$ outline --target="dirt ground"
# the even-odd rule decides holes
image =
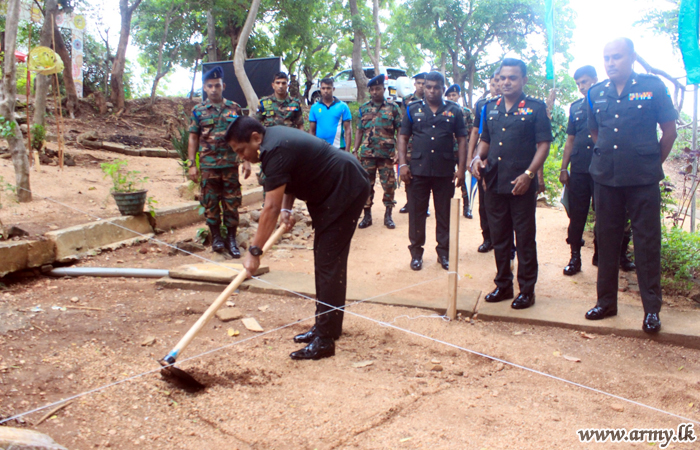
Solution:
[[[300,347],[290,337],[312,325],[313,303],[303,298],[239,293],[230,300],[265,328],[263,335],[247,331],[239,321],[223,323],[214,318],[180,359],[182,367],[208,386],[204,392],[189,395],[160,379],[157,360],[164,356],[217,295],[213,293],[160,289],[152,279],[55,278],[28,276],[2,280],[6,285],[0,296],[0,416],[6,417],[146,372],[151,373],[79,398],[38,426],[33,426],[47,411],[36,412],[10,424],[44,431],[70,449],[104,448],[209,449],[387,449],[485,449],[598,448],[602,445],[579,443],[575,430],[592,427],[619,428],[675,428],[681,420],[435,342],[433,338],[516,363],[700,421],[700,352],[645,340],[580,333],[572,330],[477,321],[446,322],[430,311],[366,304],[349,306],[336,357],[316,362],[293,362],[287,355]],[[183,180],[175,159],[132,157],[70,147],[79,165],[62,169],[43,165],[31,174],[35,202],[19,205],[4,192],[1,216],[5,225],[18,225],[34,234],[94,220],[66,206],[104,218],[118,215],[98,162],[119,157],[127,159],[132,170],[142,170],[150,178],[146,187],[161,207],[183,203],[176,190]],[[442,296],[446,289],[446,272],[436,263],[434,217],[429,219],[423,271],[409,270],[407,216],[395,213],[396,231],[381,226],[382,204],[374,204],[375,226],[356,232],[350,256],[349,282],[371,285],[378,295],[403,288],[406,296]],[[587,232],[583,273],[565,278],[561,272],[569,257],[565,237],[568,220],[563,210],[546,207],[537,209],[539,276],[536,295],[580,304],[582,314],[595,303],[596,269],[590,265],[592,236]],[[491,291],[495,272],[494,255],[475,252],[481,241],[478,220],[460,219],[460,290]],[[85,258],[80,266],[169,268],[201,261],[192,256],[171,255],[165,245],[146,243]],[[281,245],[264,260],[271,269],[313,274],[313,253],[303,246]],[[621,275],[620,302],[640,304],[633,276]],[[698,310],[698,304],[682,296],[665,296],[664,308]],[[168,244],[195,236],[198,225],[156,236]],[[0,159],[0,177],[13,179],[11,162]],[[421,337],[376,322],[380,320],[425,336]],[[618,444],[616,448],[647,448],[648,444]],[[696,444],[672,444],[667,448],[699,448]],[[401,188],[396,196],[399,208],[406,198]],[[254,176],[244,185],[255,186]],[[209,250],[198,255],[211,259]],[[241,333],[230,337],[229,328]]]

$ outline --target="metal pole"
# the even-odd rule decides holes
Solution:
[[[700,85],[696,84],[694,87],[693,110],[693,122],[692,145],[692,150],[697,152],[697,131],[698,119],[697,115],[698,111],[698,88]],[[696,193],[694,190],[691,200],[691,212],[690,229],[691,233],[695,232],[696,206]],[[692,168],[693,180],[691,181],[695,182],[695,177],[697,177],[698,169],[698,158],[696,155],[693,160]]]

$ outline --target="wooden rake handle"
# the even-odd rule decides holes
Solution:
[[[169,364],[173,364],[181,352],[190,344],[193,339],[199,332],[211,319],[229,297],[246,280],[247,272],[244,268],[238,274],[189,330],[177,344],[168,354],[163,361]],[[285,225],[280,225],[273,235],[268,239],[263,248],[263,254],[267,252],[281,237],[285,232]]]

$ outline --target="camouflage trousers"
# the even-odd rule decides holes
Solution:
[[[361,158],[360,162],[362,166],[368,173],[371,187],[370,195],[364,208],[371,208],[373,203],[374,189],[377,173],[379,171],[379,177],[384,193],[382,201],[385,206],[389,208],[395,206],[394,196],[396,188],[396,176],[392,159],[388,158]]]
[[[223,209],[223,222],[227,229],[237,229],[239,222],[239,214],[238,209],[242,203],[241,185],[239,181],[239,176],[238,165],[232,167],[217,169],[205,169],[201,171],[202,178],[201,183],[201,187],[200,204],[204,209],[207,225],[214,226],[221,224],[221,213]]]

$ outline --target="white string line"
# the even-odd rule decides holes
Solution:
[[[700,424],[700,421],[693,420],[670,412],[607,392],[562,378],[505,360],[495,357],[473,350],[469,349],[444,341],[399,327],[390,323],[383,322],[351,311],[346,311],[350,314],[376,323],[380,325],[389,327],[448,346],[479,356],[499,362],[559,381],[579,387],[633,404],[680,419]],[[333,306],[319,300],[277,285],[267,280],[255,277],[252,278],[280,288],[285,291],[306,299],[317,302],[331,308],[330,310],[320,314],[324,314],[336,310],[345,310],[347,306],[352,306],[358,303],[368,300],[368,299],[358,301],[351,304],[340,307]],[[122,226],[109,222],[116,226],[120,227],[149,239],[157,241],[156,239],[146,236]],[[67,205],[62,205],[88,215],[91,215]],[[262,335],[256,335],[241,342],[257,337]],[[226,345],[225,347],[235,345],[239,342]],[[182,360],[185,361],[195,358],[195,356]],[[198,255],[194,255],[201,259],[208,260]],[[205,353],[211,353],[218,350],[215,349]],[[0,421],[1,424],[11,419]],[[388,294],[384,294],[371,298],[375,298]],[[287,328],[284,325],[278,329]],[[57,403],[62,403],[67,400],[63,400]],[[37,411],[49,406],[34,410]],[[52,199],[46,198],[45,199],[52,201]],[[54,201],[59,204],[63,204],[57,201]],[[426,282],[422,282],[418,284],[423,284]],[[153,373],[155,370],[147,373]],[[137,375],[131,378],[139,377]],[[170,246],[168,243],[163,244]],[[25,413],[18,416],[25,415]]]

